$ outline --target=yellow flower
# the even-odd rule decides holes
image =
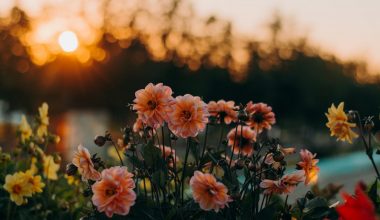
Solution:
[[[107,152],[108,156],[109,156],[114,160],[119,161],[119,158],[117,153],[114,147],[109,147],[107,150]],[[123,161],[125,159],[125,155],[119,150],[120,155]]]
[[[21,122],[18,129],[19,129],[21,136],[21,142],[24,143],[25,143],[26,140],[30,140],[29,139],[32,135],[32,130],[29,124],[26,119],[25,115],[22,115]]]
[[[328,120],[326,124],[327,127],[330,128],[331,136],[336,136],[338,140],[345,141],[349,141],[347,142],[352,143],[352,139],[353,139],[359,136],[354,132],[350,129],[356,127],[356,125],[357,124],[348,122],[348,118],[345,112],[344,111],[344,102],[342,102],[338,105],[337,109],[333,103],[329,109],[328,108],[328,113],[325,114]]]
[[[33,157],[31,159],[31,164],[30,169],[26,172],[29,172],[34,175],[34,174],[38,173],[38,169],[36,165],[37,161],[37,158]]]
[[[27,199],[23,197],[31,197],[33,192],[33,189],[32,184],[30,184],[27,177],[25,173],[21,172],[17,172],[12,175],[7,175],[5,179],[5,183],[3,187],[6,191],[10,193],[10,200],[14,202],[19,206],[25,203],[27,203]]]
[[[32,170],[31,172],[30,170],[25,172],[25,175],[27,179],[29,184],[31,184],[32,188],[32,193],[40,193],[42,192],[42,188],[44,188],[45,184],[40,180],[42,179],[40,175],[34,176],[33,175]]]
[[[44,102],[40,108],[39,106],[39,121],[40,123],[37,129],[37,136],[41,138],[47,135],[47,128],[49,124],[48,109],[48,104]]]
[[[147,193],[148,192],[151,192],[152,186],[151,187],[151,183],[149,179],[150,178],[145,178],[145,187],[144,186],[144,181],[143,179],[139,180],[139,187],[141,191],[145,191],[144,187],[145,188],[146,188]]]
[[[50,155],[44,157],[43,162],[44,176],[49,179],[53,180],[57,180],[58,178],[57,173],[58,169],[59,171],[60,165],[54,162],[54,157]]]
[[[69,185],[79,185],[79,179],[77,179],[73,176],[68,176],[66,173],[64,176],[66,179]]]

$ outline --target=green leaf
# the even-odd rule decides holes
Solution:
[[[130,162],[131,163],[138,168],[141,169],[143,168],[143,163],[137,156],[133,155],[129,156],[128,155],[128,159]]]
[[[254,219],[275,219],[275,215],[277,214],[276,211],[277,211],[276,208],[277,204],[275,203],[271,203],[271,204],[267,206],[258,213]]]
[[[158,186],[163,188],[166,185],[167,173],[161,170],[157,170],[159,171],[155,171],[152,175],[152,182]]]
[[[254,214],[252,213],[254,204],[256,202],[252,193],[247,193],[247,195],[243,200],[241,204],[241,211],[242,219],[250,219],[250,217]]]
[[[161,151],[160,149],[154,146],[152,141],[149,141],[146,145],[142,147],[142,151],[143,157],[147,166],[150,167],[156,168],[163,167],[161,166],[165,163],[162,160],[162,156]]]
[[[330,208],[328,207],[328,203],[326,199],[319,197],[315,197],[314,199],[310,200],[306,203],[305,207],[303,210],[304,215],[304,219],[320,219],[325,216],[327,216],[330,212]]]
[[[193,156],[195,159],[196,164],[198,164],[200,152],[199,144],[199,140],[193,137],[188,140],[189,142],[190,151]]]

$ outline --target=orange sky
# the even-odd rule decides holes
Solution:
[[[212,13],[232,21],[236,31],[249,35],[261,38],[266,38],[266,30],[268,22],[276,11],[286,18],[292,27],[284,31],[288,33],[302,36],[306,35],[311,42],[320,47],[325,51],[330,51],[336,54],[343,59],[360,59],[367,60],[370,65],[370,71],[376,72],[380,72],[380,45],[379,41],[380,37],[380,1],[376,0],[320,0],[316,1],[294,0],[209,0],[192,0],[195,8],[201,15],[206,15]]]
[[[292,37],[296,36],[307,36],[313,45],[320,47],[324,51],[334,53],[344,60],[351,59],[360,59],[368,61],[371,72],[380,72],[380,35],[380,0],[322,0],[316,1],[294,0],[191,0],[198,15],[207,17],[211,14],[216,14],[220,18],[232,21],[235,31],[246,36],[252,36],[256,39],[267,40],[268,23],[276,11],[286,19],[285,34]],[[95,28],[101,27],[101,17],[95,15],[99,12],[97,7],[104,1],[98,0],[75,1],[59,0],[0,0],[0,16],[5,16],[17,1],[27,13],[33,17],[37,17],[42,14],[50,14],[54,19],[45,20],[34,33],[33,37],[41,41],[48,38],[57,38],[57,32],[71,29],[78,32],[80,40],[87,43],[96,42],[99,37]],[[139,4],[136,0],[117,1],[123,4]],[[50,7],[58,10],[45,11]],[[77,18],[80,13],[82,20]],[[148,0],[151,4],[156,1]],[[59,28],[63,30],[54,30]]]

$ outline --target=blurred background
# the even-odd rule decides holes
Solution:
[[[126,106],[134,100],[134,92],[150,82],[162,82],[172,88],[176,95],[191,94],[201,96],[206,101],[225,99],[244,104],[250,100],[269,103],[276,114],[277,123],[271,134],[281,139],[285,146],[305,147],[317,153],[321,159],[321,181],[347,181],[351,178],[367,180],[373,173],[360,141],[350,145],[339,142],[329,136],[324,113],[331,104],[345,101],[347,109],[359,109],[363,115],[374,115],[377,123],[380,103],[380,43],[379,1],[373,0],[358,1],[346,0],[308,2],[300,0],[285,1],[275,0],[260,1],[228,0],[51,0],[0,0],[0,146],[11,148],[15,143],[15,131],[22,114],[35,114],[41,103],[46,101],[50,105],[49,113],[53,127],[62,139],[58,150],[68,155],[79,143],[95,149],[92,138],[108,129],[118,135],[120,127],[133,123],[135,117]]]

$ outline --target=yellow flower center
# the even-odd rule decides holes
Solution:
[[[22,190],[22,188],[19,184],[15,184],[12,188],[12,192],[16,194],[20,194]]]

